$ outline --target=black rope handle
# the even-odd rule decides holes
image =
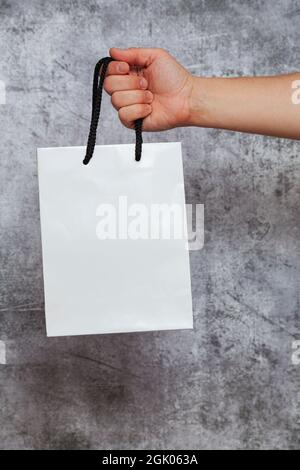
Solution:
[[[87,165],[93,156],[96,140],[97,130],[100,114],[102,98],[103,85],[108,66],[110,62],[114,61],[114,59],[110,57],[106,57],[99,60],[94,69],[93,86],[92,109],[91,121],[85,157],[83,161],[83,165]],[[142,139],[142,127],[143,119],[139,119],[135,121],[136,146],[135,147],[135,160],[140,161],[141,157],[143,140]]]

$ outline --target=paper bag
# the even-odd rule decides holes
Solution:
[[[85,147],[47,148],[38,149],[38,168],[42,241],[47,336],[79,335],[160,330],[188,329],[193,327],[190,274],[185,207],[184,184],[180,143],[143,144],[143,157],[139,163],[133,159],[134,145],[95,146],[94,156],[89,165],[82,165]]]

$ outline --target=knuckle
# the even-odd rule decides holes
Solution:
[[[113,93],[111,97],[111,101],[113,106],[116,107],[118,106],[118,96],[116,92],[114,93]]]
[[[110,62],[112,63],[109,63],[107,71],[108,74],[112,74],[114,70],[114,62]]]
[[[112,82],[111,78],[113,77],[109,76],[105,78],[103,86],[106,92],[110,94],[112,93]]]
[[[149,113],[149,108],[147,104],[141,103],[136,106],[136,112],[137,118],[139,117],[143,117]]]
[[[124,126],[128,128],[130,128],[131,127],[130,122],[122,117],[122,112],[121,115],[119,111],[119,119]]]
[[[126,110],[123,106],[123,108],[120,108],[118,112],[119,117],[122,123],[124,123],[126,121],[126,117],[127,113],[126,114]]]

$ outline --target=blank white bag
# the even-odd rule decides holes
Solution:
[[[184,184],[180,143],[143,144],[143,154],[140,163],[133,160],[134,145],[96,146],[93,158],[87,167],[82,164],[86,147],[48,148],[38,149],[38,168],[40,199],[46,322],[48,336],[76,335],[159,330],[188,329],[193,327],[189,258],[186,225],[181,238],[164,239],[160,234],[158,238],[132,239],[118,233],[116,239],[101,239],[101,209],[104,204],[119,208],[118,217],[126,219],[126,214],[119,207],[120,196],[132,210],[142,205],[151,212],[152,204],[178,205],[185,212]],[[151,220],[152,225],[163,225],[170,224],[170,219],[163,215],[161,220]]]

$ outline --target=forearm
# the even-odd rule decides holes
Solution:
[[[291,87],[293,82],[300,79],[300,73],[271,77],[216,78],[202,78],[194,77],[193,89],[190,100],[190,125],[269,135],[296,139],[300,139],[300,104],[296,104],[298,100],[292,99],[296,92],[299,98],[300,93]]]

